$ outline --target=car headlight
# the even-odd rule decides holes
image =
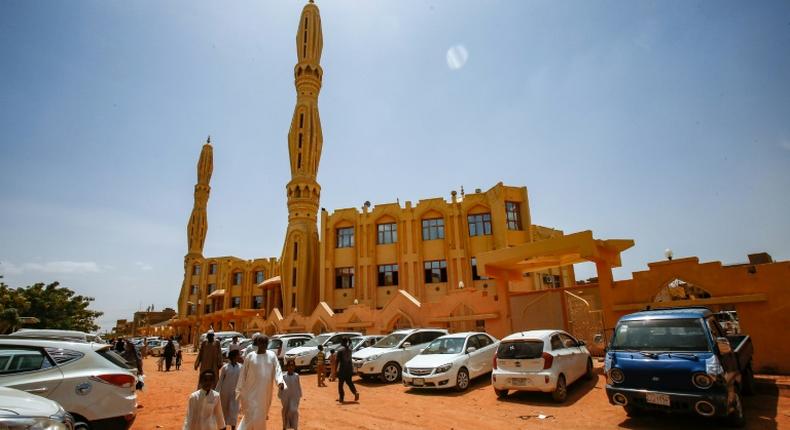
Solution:
[[[305,352],[301,352],[296,355],[296,356],[300,356],[299,357],[308,355],[311,352],[307,351],[303,351]]]
[[[378,354],[375,355],[372,355],[365,358],[364,361],[373,361],[378,359],[382,356]]]
[[[20,430],[67,430],[67,427],[65,423],[54,420],[50,418],[21,418],[16,417],[12,418],[3,419],[3,429]]]
[[[448,371],[452,368],[453,364],[452,363],[448,363],[437,367],[435,369],[435,374],[444,373]]]
[[[614,383],[622,383],[624,380],[624,373],[621,369],[617,368],[613,368],[610,372],[609,375],[611,379]]]
[[[696,373],[692,375],[692,381],[693,385],[699,388],[703,389],[707,389],[711,387],[714,383],[714,379],[710,376],[704,373]]]

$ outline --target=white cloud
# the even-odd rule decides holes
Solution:
[[[457,70],[463,67],[467,61],[469,55],[467,50],[464,45],[460,44],[453,46],[449,48],[446,54],[446,59],[448,67],[452,70]]]
[[[135,262],[135,264],[140,270],[145,271],[149,271],[153,270],[153,267],[149,264],[142,262]]]
[[[53,261],[42,263],[25,263],[17,265],[10,262],[2,262],[0,269],[7,274],[14,275],[31,272],[38,273],[65,274],[99,273],[103,269],[95,262]]]

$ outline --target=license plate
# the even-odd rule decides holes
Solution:
[[[524,386],[527,385],[527,379],[525,378],[511,378],[510,381],[511,384],[514,385]]]
[[[412,384],[415,386],[424,386],[424,380],[421,378],[413,378],[412,380]]]
[[[670,406],[670,396],[666,394],[652,393],[646,393],[646,402],[648,403],[666,406]]]

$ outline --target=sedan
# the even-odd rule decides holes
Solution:
[[[512,334],[502,339],[493,361],[492,384],[497,396],[504,399],[510,390],[521,391],[534,391],[550,393],[556,402],[564,402],[567,396],[567,386],[583,377],[589,379],[593,377],[592,359],[583,341],[578,341],[566,332],[558,330],[536,330]]]
[[[73,418],[57,402],[35,395],[11,388],[0,387],[0,428],[4,429],[25,430],[47,429],[52,430],[73,430],[74,426]]]
[[[493,359],[500,341],[484,332],[466,332],[447,335],[438,338],[433,341],[420,353],[406,363],[402,378],[404,386],[418,388],[429,388],[433,389],[452,388],[463,391],[469,387],[471,379],[491,372]]]

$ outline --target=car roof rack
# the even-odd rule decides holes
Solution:
[[[713,312],[709,307],[697,305],[698,306],[687,306],[665,307],[655,307],[647,306],[643,309],[638,312],[660,311],[675,310],[683,310],[696,309],[707,310]]]

